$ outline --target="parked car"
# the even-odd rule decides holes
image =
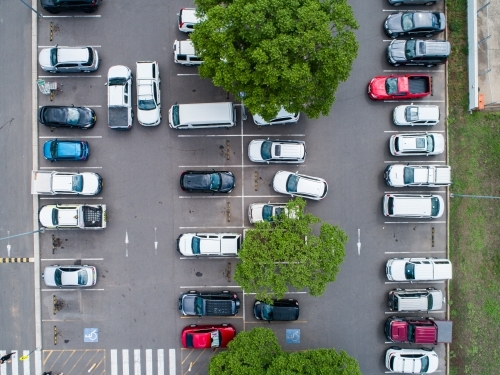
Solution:
[[[427,344],[450,343],[452,342],[452,333],[453,321],[437,320],[431,317],[424,318],[406,317],[400,317],[394,316],[387,319],[384,328],[385,335],[388,341],[402,343]]]
[[[88,287],[96,285],[97,277],[97,272],[95,266],[81,265],[53,265],[45,267],[45,268],[42,274],[42,278],[46,286],[63,288],[66,287]]]
[[[43,154],[46,159],[52,161],[87,161],[89,154],[89,147],[87,141],[69,140],[61,140],[56,139],[45,142],[43,149]]]
[[[182,329],[181,338],[182,347],[187,348],[195,349],[218,348],[225,348],[230,341],[236,336],[236,330],[231,324],[207,325],[200,325],[192,324]]]
[[[388,186],[397,187],[430,187],[449,186],[451,183],[451,167],[444,165],[414,165],[394,164],[386,167],[384,174],[384,180]]]
[[[447,280],[452,278],[452,264],[448,259],[426,258],[394,258],[388,260],[386,264],[386,272],[387,278],[391,281],[424,281]]]
[[[271,140],[267,139],[256,139],[251,141],[248,147],[248,156],[250,160],[254,162],[265,163],[302,163],[305,161],[306,153],[306,146],[304,141],[286,140]]]
[[[286,171],[278,171],[275,175],[273,181],[273,187],[276,192],[293,196],[298,196],[309,199],[316,200],[321,200],[326,196],[328,189],[327,183],[324,179],[305,175]]]
[[[280,300],[273,300],[273,304],[268,304],[262,301],[256,300],[254,304],[253,312],[256,319],[268,321],[293,321],[299,319],[299,304],[297,300],[293,299],[282,299]]]
[[[132,128],[134,115],[132,108],[132,73],[131,69],[123,65],[117,65],[109,68],[108,73],[108,79],[107,83],[108,89],[108,126],[113,129],[124,130]]]
[[[39,221],[41,226],[49,230],[66,229],[100,230],[106,228],[106,222],[107,216],[106,209],[106,205],[70,204],[58,204],[54,205],[44,205],[39,211]]]
[[[42,70],[52,73],[66,73],[83,72],[87,73],[92,72],[98,69],[99,59],[97,50],[91,47],[60,47],[56,45],[55,47],[47,48],[42,49],[39,54],[39,62]]]
[[[412,102],[411,105],[404,105],[398,106],[394,109],[393,114],[393,121],[395,125],[402,126],[432,126],[438,123],[440,119],[440,114],[439,107],[435,105],[415,105],[414,106]]]
[[[90,13],[94,12],[98,8],[99,4],[99,0],[63,0],[65,1],[57,0],[40,0],[42,8],[50,13],[55,14],[59,13],[62,10],[82,10],[83,12]]]
[[[173,46],[174,62],[186,66],[201,65],[204,61],[198,56],[197,56],[195,51],[194,46],[191,40],[175,40]]]
[[[389,63],[394,66],[419,66],[432,67],[436,65],[445,63],[451,51],[450,43],[444,40],[421,40],[410,39],[408,40],[392,40],[387,49],[387,58]]]
[[[440,310],[445,302],[442,291],[436,289],[432,287],[424,289],[402,289],[398,288],[390,291],[388,301],[390,311],[402,312],[435,311]]]
[[[177,251],[186,256],[237,256],[242,242],[241,234],[233,233],[186,233],[180,235],[177,239]]]
[[[397,347],[391,347],[386,351],[385,361],[386,367],[390,372],[401,373],[424,374],[433,373],[438,370],[439,361],[437,353],[433,350],[428,348],[414,349],[404,349]]]
[[[235,179],[233,173],[228,171],[194,171],[190,170],[182,173],[180,179],[180,186],[183,191],[195,193],[230,193],[233,189],[235,185]]]
[[[408,74],[404,75],[376,76],[368,83],[368,94],[371,99],[376,100],[386,100],[390,99],[394,100],[417,99],[425,97],[431,94],[432,90],[432,80],[429,75],[421,74]]]
[[[45,126],[54,127],[64,127],[85,129],[89,129],[94,127],[96,120],[96,115],[94,110],[86,107],[62,106],[42,106],[38,112],[38,121]]]
[[[397,134],[391,136],[389,144],[391,154],[394,156],[410,156],[423,155],[427,156],[440,154],[444,152],[444,138],[442,134],[424,132],[426,133],[419,133]]]
[[[155,61],[140,61],[136,63],[136,79],[137,101],[137,118],[139,123],[144,126],[155,126],[160,124],[161,118],[161,99],[160,82],[161,82],[158,63]]]
[[[442,197],[438,195],[404,194],[385,194],[383,200],[383,210],[384,216],[391,217],[416,218],[427,218],[429,219],[438,218],[442,216],[444,212],[444,201]]]
[[[425,5],[430,6],[436,4],[436,3],[441,0],[388,0],[390,4],[394,6],[407,5]]]
[[[277,125],[292,124],[297,123],[300,117],[300,113],[293,113],[289,112],[282,107],[281,107],[276,117],[268,121],[264,120],[259,114],[254,114],[253,119],[254,123],[259,126],[272,125]]]
[[[251,224],[258,222],[264,221],[271,222],[278,218],[282,215],[287,215],[288,211],[286,207],[286,203],[254,203],[249,205],[248,214],[249,220]]]
[[[226,290],[221,292],[203,292],[191,291],[182,294],[179,298],[179,309],[183,315],[192,316],[231,316],[237,314],[240,306],[240,300],[237,295],[238,294]]]
[[[392,38],[396,38],[405,35],[432,37],[436,33],[442,32],[446,27],[446,19],[444,13],[423,11],[408,11],[406,12],[402,12],[394,13],[388,16],[384,24],[384,28],[387,35]]]
[[[202,21],[196,15],[196,8],[182,8],[178,14],[178,24],[179,30],[186,33],[190,33],[194,31],[194,26]]]
[[[101,192],[103,182],[102,178],[99,174],[92,172],[85,172],[81,173],[77,172],[69,172],[47,171],[32,171],[32,177],[31,190],[32,194],[47,195],[69,194],[82,195],[95,195]]]

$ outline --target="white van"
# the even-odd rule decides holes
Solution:
[[[383,215],[390,217],[421,218],[438,218],[442,216],[444,212],[444,201],[442,197],[438,195],[403,194],[385,194],[383,200]]]
[[[202,59],[195,54],[195,50],[191,40],[180,40],[182,41],[175,40],[173,46],[174,62],[181,65],[188,66],[199,65],[203,63]]]
[[[452,279],[452,263],[447,259],[423,258],[394,258],[388,260],[386,264],[386,272],[387,278],[391,281],[424,281],[445,280]]]
[[[215,128],[223,127],[227,128],[236,126],[236,110],[232,102],[221,102],[219,103],[185,104],[176,104],[171,107],[169,111],[169,127],[176,129],[192,129]]]
[[[402,312],[421,311],[433,311],[440,310],[445,302],[442,291],[436,289],[432,287],[424,289],[394,289],[389,292],[389,309],[392,311]]]

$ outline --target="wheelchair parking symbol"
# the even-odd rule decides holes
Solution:
[[[286,343],[295,344],[300,343],[300,329],[286,329]]]
[[[98,329],[96,328],[84,328],[84,342],[98,342]]]

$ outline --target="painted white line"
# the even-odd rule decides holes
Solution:
[[[41,76],[37,77],[40,78],[58,78],[56,79],[63,78],[100,78],[103,76],[99,75],[89,75],[81,76],[77,75],[71,76],[65,76],[54,74],[53,75]]]
[[[417,251],[413,252],[407,251],[409,252],[385,252],[385,254],[426,254],[433,253],[431,254],[438,253],[446,253],[446,251],[433,251],[429,252]]]
[[[134,349],[134,375],[141,375],[141,362],[140,353],[140,349]]]
[[[244,132],[243,119],[243,115],[242,113],[241,120],[241,156],[241,180],[244,181],[244,167],[243,169],[244,163],[244,147],[243,142]],[[241,201],[241,206],[242,222],[244,225],[245,221],[245,214],[246,214],[244,206],[245,201],[244,198]],[[244,197],[245,193],[244,184],[242,184],[242,194]],[[244,110],[244,105],[243,100],[241,101],[242,111]],[[243,318],[245,318],[245,310],[243,310]]]
[[[0,369],[0,375],[7,375],[7,366],[1,366]],[[0,356],[2,356],[2,358],[5,354],[6,356],[6,351],[4,350],[0,350]]]
[[[228,286],[229,285],[221,286],[208,286],[204,285],[202,286],[180,286],[181,289],[189,289],[196,290],[194,289],[212,288],[223,288],[223,290],[229,288],[237,288],[241,289],[241,287],[236,285],[232,285]]]
[[[87,289],[83,288],[75,289],[69,289],[63,288],[65,289],[52,288],[54,289],[41,289],[42,292],[53,292],[58,291],[56,292],[77,291],[79,290],[84,291],[104,291],[104,289]]]
[[[409,9],[400,9],[399,6],[397,10],[393,9],[384,9],[381,11],[386,12],[391,12],[395,14],[399,12],[403,12],[410,11]]]
[[[109,352],[111,352],[111,375],[118,375],[118,370],[117,365],[118,367],[117,360],[117,350],[115,349],[113,349]]]
[[[169,349],[169,375],[176,375],[176,362],[175,349]]]
[[[422,130],[402,130],[398,131],[391,130],[387,131],[384,131],[384,133],[421,133],[424,131]],[[428,129],[433,133],[443,133],[446,131],[442,130],[434,130]],[[427,130],[427,129],[428,128],[424,129]]]
[[[413,194],[424,194],[435,193],[444,194],[447,192],[444,190],[427,190],[423,191],[411,190],[407,190],[404,194],[408,194],[412,193]],[[386,194],[393,194],[398,193],[400,192],[391,191],[387,191],[383,193]]]
[[[146,355],[146,375],[153,375],[153,371],[152,356],[152,349],[146,349],[145,353]]]
[[[62,200],[83,199],[97,199],[99,200],[104,198],[100,197],[95,197],[79,196],[75,195],[74,197],[62,197],[56,196],[58,197],[53,196],[49,197],[40,197],[40,200],[49,200],[53,199]]]
[[[240,195],[236,196],[232,195],[227,195],[229,196],[179,196],[179,198],[184,199],[220,199],[241,198],[283,198],[283,196],[281,195],[270,195],[246,196]]]
[[[405,103],[407,102],[414,103],[416,102],[420,104],[421,103],[428,103],[426,102],[433,103],[443,103],[446,101],[442,100],[425,100],[415,99],[413,100],[384,100],[384,102],[391,103]]]
[[[129,350],[127,349],[123,349],[122,352],[122,367],[123,375],[129,375]]]
[[[191,226],[189,227],[179,227],[179,229],[241,229],[248,228],[250,227],[240,226]]]
[[[73,167],[64,167],[55,166],[51,167],[39,167],[39,169],[51,169],[49,170],[56,169],[101,169],[104,167],[77,167],[79,168]]]
[[[157,352],[157,369],[158,375],[164,375],[164,349],[158,349]]]
[[[14,357],[11,364],[11,371],[12,375],[18,375],[18,371],[19,362],[18,358],[19,358],[17,350],[12,350],[12,353],[14,353]],[[1,366],[3,367],[7,367],[7,365],[5,366]]]
[[[79,105],[79,107],[84,107],[95,108],[99,108],[103,106],[100,105]],[[38,107],[40,108],[44,106],[40,105]]]
[[[180,168],[241,168],[239,167],[244,168],[253,167],[257,168],[261,167],[265,167],[268,165],[265,163],[261,164],[243,165],[203,165],[199,166],[195,165],[187,166],[189,165],[182,165],[178,167]],[[298,167],[306,167],[305,163],[294,165],[296,164],[288,164],[289,166]]]
[[[302,292],[296,291],[298,292],[285,292],[285,294],[308,294],[308,292]],[[250,293],[244,292],[244,295],[256,295],[256,293]]]
[[[177,74],[177,76],[199,76],[199,74]]]
[[[23,375],[30,375],[31,371],[30,370],[30,366],[29,351],[27,350],[23,350],[23,356],[27,356],[27,360],[26,358],[23,362]]]
[[[432,313],[439,314],[447,312],[445,311],[422,311],[423,313],[428,314],[434,314]],[[408,312],[390,311],[386,312],[384,313],[386,314],[408,314]],[[411,313],[413,313],[412,311]]]
[[[62,139],[72,139],[76,138],[81,139],[95,139],[102,138],[102,136],[76,136],[78,137],[72,136],[39,136],[40,139],[55,139],[53,138]]]
[[[100,15],[66,15],[68,16],[63,15],[59,16],[53,15],[43,15],[44,20],[46,18],[99,18],[102,16]]]
[[[392,72],[409,73],[444,73],[444,70],[409,70],[400,69],[396,70],[383,70],[383,72]]]
[[[397,284],[401,283],[406,284],[424,284],[428,283],[439,284],[443,284],[446,282],[444,281],[418,281],[414,282],[404,281],[387,281],[389,282],[385,282],[385,284]]]
[[[406,222],[383,222],[386,224],[443,224],[447,222],[445,221],[431,221],[429,218],[429,221],[424,221]]]
[[[427,164],[440,163],[444,163],[447,161],[438,161],[440,160],[432,161],[427,160],[423,161],[409,161],[405,159],[401,159],[402,161],[404,160],[404,163],[423,163]],[[384,163],[398,163],[394,160],[390,161],[384,161]]]
[[[263,134],[244,134],[243,137],[258,137],[262,138],[273,137],[303,137],[306,135],[304,134],[290,134],[286,135],[274,134],[267,135]],[[229,135],[178,135],[178,137],[188,138],[205,137],[240,137],[243,135],[237,134],[233,134]]]
[[[43,261],[89,261],[87,260],[94,261],[101,261],[104,259],[102,258],[83,258],[79,259],[73,258],[55,258],[49,259],[46,258],[42,259],[39,260]]]
[[[195,256],[191,257],[179,257],[180,260],[189,260],[206,259],[238,259],[238,257],[236,256],[204,256],[198,257]]]
[[[101,48],[101,45],[86,45],[86,47],[99,48]],[[47,46],[40,46],[39,44],[38,48],[51,48],[55,47],[53,45]],[[64,47],[72,47],[70,46],[62,46],[58,45],[59,48]]]

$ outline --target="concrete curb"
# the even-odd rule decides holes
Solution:
[[[38,349],[34,351],[35,357],[35,375],[42,375],[42,358],[41,354],[42,346],[41,313],[41,299],[40,276],[40,237],[39,232],[34,234],[33,238],[34,248],[34,291],[35,313],[35,348]],[[32,22],[31,26],[32,36],[31,76],[32,84],[32,160],[33,170],[38,170],[38,123],[37,119],[38,99],[38,86],[36,82],[37,78],[37,57],[38,53],[37,36],[38,15],[32,11]],[[38,217],[39,203],[37,195],[32,195],[33,199],[33,226],[34,230],[39,229]],[[38,0],[32,0],[31,3],[33,9],[37,10]]]

